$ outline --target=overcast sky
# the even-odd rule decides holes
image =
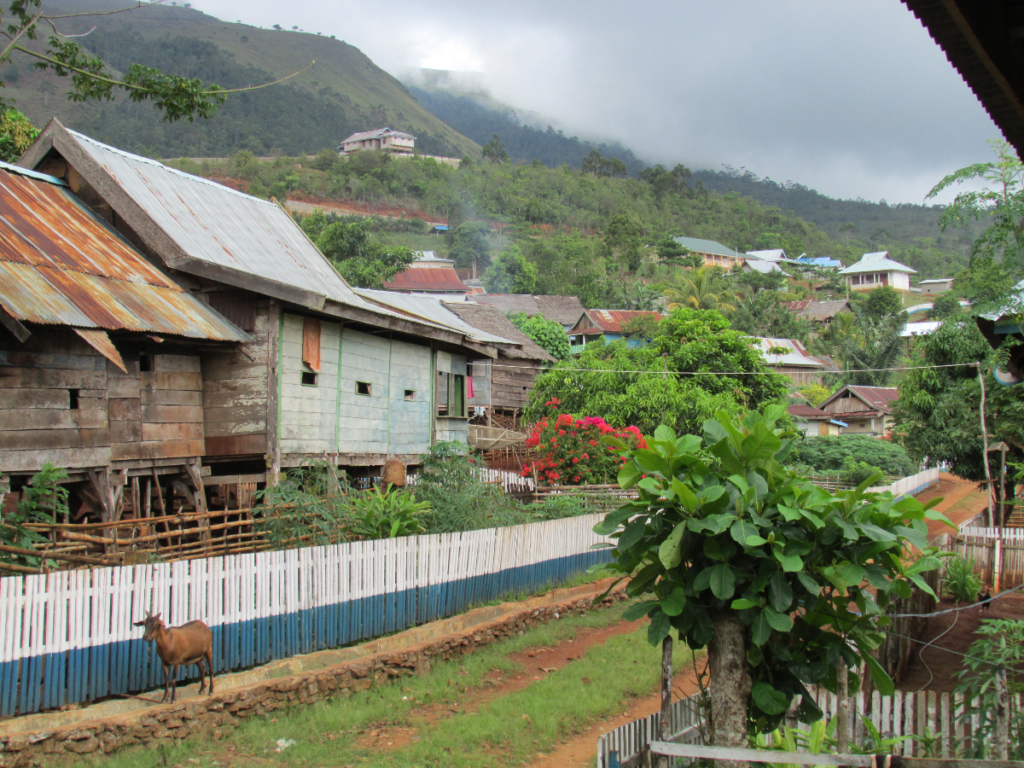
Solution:
[[[990,158],[985,141],[1000,135],[983,108],[920,24],[899,0],[675,0],[640,4],[599,0],[438,0],[383,4],[349,0],[310,0],[285,6],[278,0],[193,0],[193,7],[224,19],[268,27],[276,23],[335,36],[360,48],[382,68],[400,77],[411,68],[421,67],[478,72],[497,100],[558,119],[568,132],[619,140],[647,162],[684,163],[693,168],[743,167],[778,181],[793,180],[835,197],[921,203],[930,187],[949,171]]]

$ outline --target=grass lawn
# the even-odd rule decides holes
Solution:
[[[647,644],[645,626],[588,648],[582,657],[522,688],[490,697],[485,692],[497,673],[522,674],[524,667],[511,656],[532,648],[549,647],[571,640],[579,629],[609,627],[619,622],[624,606],[620,604],[533,628],[516,638],[488,646],[462,659],[435,664],[430,674],[416,678],[404,678],[346,698],[276,712],[270,717],[252,719],[220,741],[192,739],[173,746],[137,748],[77,763],[115,768],[145,768],[149,766],[216,767],[263,765],[302,766],[430,766],[473,767],[518,765],[598,720],[624,711],[635,697],[650,695],[660,676],[660,650]],[[365,731],[383,728],[414,729],[415,737],[385,750],[358,742]],[[678,647],[675,660],[677,670],[690,661],[690,651]],[[464,712],[459,706],[473,696],[484,701]],[[294,744],[277,753],[278,739],[294,740]],[[425,718],[423,707],[437,715]]]

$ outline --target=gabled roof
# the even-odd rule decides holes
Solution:
[[[0,306],[16,321],[69,326],[88,329],[125,330],[234,342],[251,341],[250,337],[156,268],[114,230],[78,200],[62,180],[0,163]]]
[[[768,250],[759,250],[746,252],[746,255],[761,260],[775,262],[782,260],[788,260],[784,249],[770,249]]]
[[[439,292],[447,293],[458,292],[467,293],[471,290],[459,278],[454,269],[447,267],[411,267],[397,274],[391,282],[385,282],[384,286],[389,290],[394,291]]]
[[[850,305],[847,299],[821,301],[805,300],[790,302],[785,305],[789,311],[798,313],[799,317],[810,320],[831,319],[844,310],[850,310]]]
[[[681,236],[673,238],[676,242],[693,252],[724,255],[736,258],[745,258],[745,255],[740,253],[734,249],[729,248],[715,241]]]
[[[744,268],[749,267],[751,270],[766,274],[774,272],[778,272],[788,277],[788,273],[784,272],[776,262],[759,259],[751,258],[744,261]]]
[[[950,277],[948,278],[931,279],[923,280],[919,281],[919,285],[937,284],[948,283],[953,283],[954,278]]]
[[[444,327],[466,336],[479,343],[486,344],[511,344],[516,342],[498,335],[489,333],[466,323],[458,316],[450,311],[449,305],[438,296],[418,296],[381,290],[357,289],[359,295],[370,301],[406,316],[422,319],[433,324]]]
[[[444,303],[448,310],[456,315],[469,325],[489,333],[518,343],[520,347],[499,347],[499,356],[517,359],[529,359],[555,363],[557,360],[516,327],[499,308],[470,301],[453,301]]]
[[[622,325],[630,320],[642,317],[652,317],[660,321],[664,316],[655,311],[590,309],[585,311],[585,316],[593,326],[589,328],[574,328],[573,330],[583,332],[585,336],[588,330],[603,333],[622,333]],[[585,318],[581,317],[581,321]]]
[[[894,261],[888,258],[888,251],[864,254],[861,260],[855,264],[840,271],[839,274],[853,274],[883,272],[903,272],[915,275],[916,270]]]
[[[565,326],[573,326],[584,313],[585,309],[579,299],[573,296],[515,294],[483,294],[474,296],[474,301],[497,307],[506,313],[522,312],[530,316],[542,315],[546,319],[555,321]]]
[[[388,137],[415,139],[416,137],[410,134],[385,127],[385,128],[354,133],[343,140],[343,144],[349,142]]]
[[[894,387],[877,387],[853,385],[845,385],[821,404],[820,408],[825,409],[828,405],[843,397],[852,396],[861,401],[865,406],[865,410],[883,412],[891,411],[894,402],[898,397],[898,389]]]
[[[831,420],[832,414],[809,405],[797,404],[787,406],[787,410],[791,415],[808,420]]]
[[[827,257],[813,257],[801,256],[795,262],[802,265],[829,268],[840,268],[844,267],[841,261]]]
[[[800,367],[824,370],[827,366],[824,362],[810,355],[802,343],[794,339],[752,337],[754,341],[760,350],[767,364],[780,367]],[[770,353],[772,349],[785,349],[784,353],[780,354]]]

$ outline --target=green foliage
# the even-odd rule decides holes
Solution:
[[[652,315],[643,315],[630,318],[625,321],[621,324],[621,328],[622,334],[625,338],[641,342],[648,342],[656,336],[660,322],[660,318]]]
[[[810,405],[817,407],[827,399],[831,394],[831,390],[823,385],[817,384],[807,384],[797,388],[796,391],[808,401]]]
[[[613,428],[635,425],[646,435],[663,422],[682,432],[699,430],[701,424],[719,410],[737,411],[765,406],[782,398],[788,390],[785,378],[771,372],[760,355],[741,332],[730,329],[728,323],[718,312],[678,309],[660,323],[651,343],[641,348],[629,348],[624,340],[611,343],[597,342],[586,345],[578,360],[567,360],[539,377],[524,417],[535,421],[551,413],[546,403],[557,398],[563,411],[579,414],[601,414]],[[689,375],[680,372],[706,372],[710,375]],[[730,372],[746,372],[741,376],[729,376]]]
[[[899,365],[904,353],[904,342],[902,334],[907,322],[907,314],[903,312],[877,317],[873,317],[859,307],[854,307],[853,312],[856,319],[856,328],[850,328],[848,332],[838,337],[830,351],[842,361],[845,373],[829,376],[839,384],[888,387],[898,377],[893,369]],[[836,326],[835,333],[839,334],[843,326]]]
[[[812,473],[830,473],[847,471],[858,462],[866,463],[885,475],[899,477],[911,476],[920,470],[902,446],[865,435],[849,435],[810,437],[795,444],[789,458],[789,463],[805,467]]]
[[[326,461],[316,460],[303,467],[289,470],[285,479],[277,484],[256,492],[256,497],[262,507],[262,515],[255,518],[257,530],[276,548],[325,545],[346,538],[346,516],[350,489],[338,480],[336,467]]]
[[[359,539],[371,539],[392,538],[411,535],[422,532],[424,528],[420,521],[424,515],[430,511],[429,502],[417,502],[412,492],[396,488],[389,484],[386,489],[378,486],[361,495],[353,496],[350,503],[351,516],[347,524],[352,534]]]
[[[541,503],[533,504],[531,509],[536,520],[554,520],[585,515],[593,512],[588,502],[588,496],[581,494],[564,493],[555,495],[548,495]]]
[[[497,133],[495,133],[491,141],[484,145],[482,149],[482,158],[493,163],[504,163],[509,161],[509,156]]]
[[[736,298],[729,288],[729,282],[719,267],[702,266],[679,274],[676,281],[665,287],[664,297],[670,310],[681,307],[698,310],[716,310],[720,312],[734,312]]]
[[[1007,457],[1008,462],[1024,461],[1024,453],[1019,446],[1024,445],[1024,401],[1016,389],[997,384],[990,371],[1006,359],[1007,345],[994,352],[972,321],[951,320],[944,323],[933,333],[918,342],[914,366],[952,366],[908,371],[899,384],[899,396],[894,410],[897,438],[914,459],[926,462],[928,466],[948,465],[950,471],[960,477],[976,481],[984,480],[983,447],[979,415],[981,394],[977,363],[984,373],[987,393],[986,418],[990,445],[1003,440],[1010,448]],[[1015,485],[1009,481],[1005,488],[1008,500],[1015,497]],[[997,476],[998,469],[993,462],[992,477]]]
[[[323,211],[318,210],[300,219],[300,225],[317,247],[333,264],[350,285],[365,288],[383,288],[383,282],[392,280],[394,276],[408,267],[416,259],[409,248],[398,246],[389,246],[373,238],[370,232],[374,222],[367,220],[338,220],[331,223]]]
[[[1006,296],[1017,281],[1017,277],[1006,269],[1006,265],[991,258],[975,257],[969,267],[955,274],[952,293],[957,298],[966,300],[981,307],[998,302]]]
[[[691,195],[692,191],[688,187],[688,182],[693,173],[683,165],[678,163],[671,171],[660,164],[657,164],[639,171],[638,178],[648,183],[656,199],[661,200],[668,195]]]
[[[624,177],[628,175],[626,164],[621,160],[615,157],[603,157],[601,153],[598,149],[594,149],[582,160],[581,169],[584,174],[593,174],[599,176],[607,176]]]
[[[68,480],[68,473],[46,462],[25,487],[13,513],[3,516],[0,522],[0,545],[29,550],[40,544],[49,543],[45,537],[25,527],[26,524],[37,523],[51,524],[69,521],[68,490],[61,484]],[[30,567],[39,567],[44,559],[35,556],[10,553],[0,553],[0,562]]]
[[[886,318],[893,315],[897,315],[903,311],[903,305],[901,295],[893,288],[889,286],[883,286],[867,293],[867,299],[865,305],[865,311],[868,317],[878,320]]]
[[[12,108],[4,108],[0,114],[0,160],[13,164],[30,146],[40,133],[22,113]]]
[[[520,524],[533,521],[533,515],[515,500],[504,493],[499,485],[482,482],[475,471],[478,465],[469,446],[456,442],[442,442],[435,445],[423,457],[415,488],[416,499],[430,504],[430,510],[420,517],[426,533],[444,533]]]
[[[483,281],[488,293],[499,293],[530,294],[534,293],[538,276],[537,267],[523,256],[518,246],[514,245],[507,250],[498,255],[484,274]]]
[[[933,198],[943,191],[967,182],[973,185],[980,181],[984,186],[957,194],[952,204],[946,206],[942,213],[941,224],[943,228],[965,226],[969,221],[981,220],[989,223],[972,247],[972,255],[991,259],[999,255],[1017,270],[1024,268],[1024,167],[1012,146],[1004,141],[995,140],[988,142],[997,158],[993,161],[975,164],[961,169],[947,176],[930,191],[926,199]]]
[[[457,268],[469,268],[475,263],[479,269],[485,269],[490,263],[490,248],[487,238],[488,231],[487,226],[479,222],[469,221],[458,225],[455,229],[450,231],[448,239],[450,244],[449,257],[455,260]]]
[[[1024,714],[1018,706],[1019,695],[1024,692],[1024,675],[1021,671],[1024,663],[1024,621],[1007,619],[982,620],[976,632],[979,637],[972,643],[963,659],[964,669],[957,674],[959,681],[956,691],[965,695],[965,707],[959,717],[960,723],[973,723],[970,749],[966,749],[966,744],[961,744],[962,757],[969,759],[994,759],[994,755],[990,750],[994,745],[997,705],[994,671],[1001,666],[1005,670],[1009,704],[1009,760],[1024,760]]]
[[[516,327],[542,348],[558,360],[566,360],[570,358],[570,349],[569,338],[563,326],[556,321],[544,319],[543,315],[528,316],[522,312],[509,314],[509,319]]]
[[[983,583],[975,574],[975,563],[973,559],[958,556],[949,559],[946,564],[945,581],[946,592],[958,602],[974,603],[977,599]]]
[[[933,302],[933,307],[930,313],[933,318],[940,320],[944,320],[954,316],[960,314],[961,308],[957,296],[951,291],[947,291],[937,296]]]
[[[768,732],[778,726],[794,696],[803,696],[798,716],[807,723],[823,717],[805,686],[818,685],[836,691],[836,666],[841,658],[852,671],[863,661],[883,695],[893,692],[893,682],[870,654],[885,638],[879,622],[892,598],[909,596],[913,586],[932,593],[922,574],[941,565],[928,541],[925,519],[945,519],[916,500],[864,494],[865,485],[834,496],[783,468],[796,436],[777,425],[785,409],[770,405],[763,415],[753,411],[740,421],[723,412],[704,424],[703,437],[677,434],[668,427],[659,427],[646,450],[628,451],[618,480],[624,488],[636,488],[640,497],[607,516],[594,532],[616,538],[610,570],[630,579],[627,593],[648,598],[626,614],[630,618],[649,617],[648,640],[657,645],[674,629],[691,650],[705,647],[714,635],[716,620],[737,617],[746,627],[746,657],[724,662],[745,664],[752,683],[748,712],[755,731]],[[852,691],[859,687],[859,678],[851,671]]]

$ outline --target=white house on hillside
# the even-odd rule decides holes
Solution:
[[[385,128],[355,133],[343,140],[338,150],[341,155],[366,150],[382,150],[410,155],[414,150],[415,136],[385,127]]]
[[[847,268],[840,270],[839,274],[846,276],[848,285],[852,290],[872,290],[879,287],[888,286],[900,291],[910,291],[910,280],[909,275],[916,274],[916,270],[894,261],[888,258],[888,251],[864,254],[860,261]]]

